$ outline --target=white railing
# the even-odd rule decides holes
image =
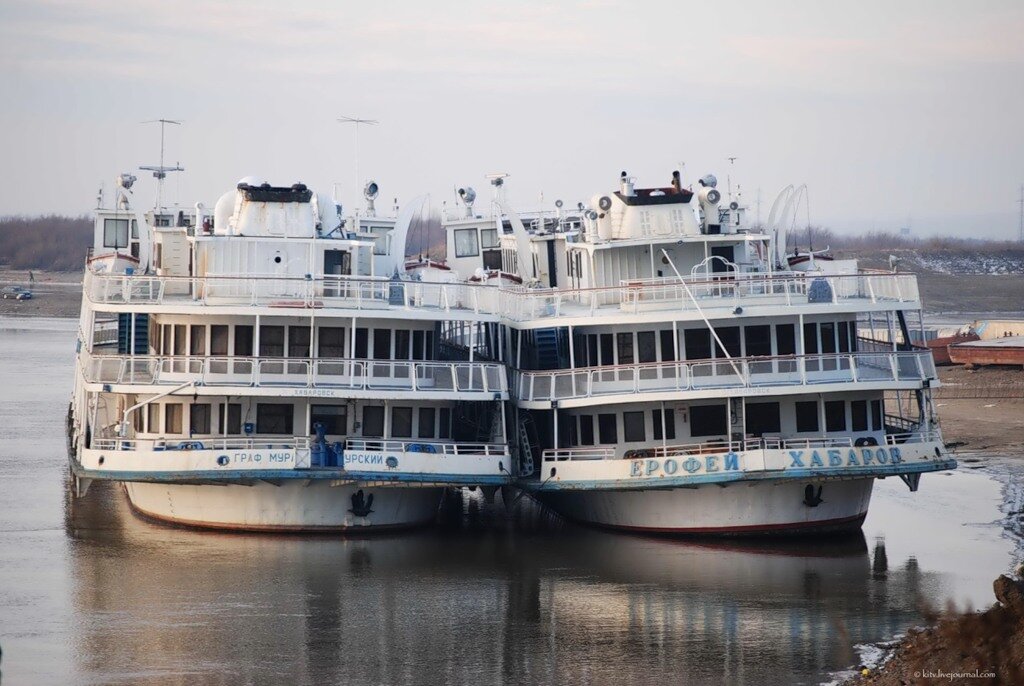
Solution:
[[[554,401],[611,395],[808,385],[836,383],[915,381],[936,378],[934,363],[929,351],[889,351],[771,357],[754,357],[686,362],[669,362],[545,371],[521,371],[516,374],[515,386],[517,398],[524,401]]]
[[[502,316],[516,322],[565,315],[580,316],[662,310],[696,310],[695,300],[702,307],[720,307],[753,304],[797,305],[818,302],[918,303],[920,299],[915,275],[868,272],[847,275],[741,274],[715,278],[688,278],[684,280],[693,298],[678,278],[625,281],[618,286],[586,289],[534,289],[463,283],[435,283],[364,277],[285,278],[271,275],[237,277],[219,276],[195,277],[101,274],[86,272],[84,286],[89,301],[102,304],[129,304],[261,305],[368,310],[395,308],[469,312]]]
[[[797,305],[812,302],[841,302],[854,300],[864,302],[916,303],[920,300],[916,277],[909,274],[860,273],[845,275],[823,275],[819,274],[774,276],[765,274],[743,274],[720,278],[684,279],[686,286],[678,278],[625,281],[616,287],[571,290],[549,289],[511,289],[503,292],[514,297],[503,297],[501,314],[512,321],[527,321],[539,318],[566,315],[591,316],[616,310],[630,312],[668,310],[697,310],[696,301],[702,308],[760,304]]]
[[[508,454],[507,446],[503,444],[485,443],[441,442],[410,439],[376,439],[350,438],[345,441],[345,450],[357,452],[410,453],[417,453],[434,454],[446,456],[466,455],[485,456],[504,456]]]
[[[721,440],[679,445],[661,446],[619,452],[613,447],[588,447],[545,449],[542,453],[542,461],[547,462],[654,458],[689,456],[758,450],[777,450],[856,447],[857,439],[851,436],[820,436],[807,438],[792,438],[770,437],[732,441]],[[935,430],[885,435],[885,444],[890,446],[910,443],[941,442],[941,433]]]
[[[242,450],[265,449],[308,449],[310,442],[309,437],[284,437],[280,438],[268,437],[264,438],[252,437],[182,437],[180,438],[141,439],[131,438],[93,438],[89,447],[95,450],[109,450],[128,451],[151,450],[160,451],[169,450]]]
[[[102,274],[86,272],[84,286],[87,297],[93,303],[118,304],[270,305],[317,308],[372,309],[400,308],[487,313],[498,313],[500,294],[496,287],[462,283],[435,283],[416,281],[395,281],[385,278],[329,276],[308,279],[267,276],[230,277],[224,276],[190,277]]]
[[[234,386],[310,388],[423,392],[506,393],[508,388],[504,366],[498,363],[331,359],[160,356],[82,355],[83,373],[87,382],[114,384],[179,384],[190,381],[207,386]]]

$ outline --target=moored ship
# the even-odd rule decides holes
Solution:
[[[371,206],[377,186],[367,185],[368,210],[344,219],[334,202],[303,185],[275,186],[250,177],[219,198],[211,213],[200,204],[188,209],[157,207],[141,215],[131,206],[132,175],[121,175],[113,205],[96,210],[95,243],[85,274],[75,386],[69,418],[72,468],[79,494],[96,478],[122,482],[134,509],[153,518],[191,525],[250,530],[384,529],[432,521],[445,488],[469,485],[496,488],[510,480],[502,407],[509,397],[505,371],[494,348],[498,319],[488,299],[497,289],[461,284],[415,282],[404,278],[405,240],[414,212],[379,218]]]

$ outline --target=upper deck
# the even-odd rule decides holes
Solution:
[[[415,318],[503,320],[518,328],[548,327],[552,318],[558,318],[560,325],[591,323],[596,319],[625,323],[759,315],[766,316],[801,313],[918,310],[922,305],[915,275],[864,271],[854,274],[785,273],[740,275],[724,277],[624,281],[616,287],[574,289],[506,287],[488,285],[329,276],[304,278],[249,276],[186,277],[85,273],[84,294],[93,309],[112,312],[134,311],[186,313],[202,310],[209,313],[240,314],[311,310],[319,316],[353,316],[360,313],[399,318]]]

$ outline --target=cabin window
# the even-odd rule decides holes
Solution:
[[[660,330],[661,360],[665,362],[671,362],[676,360],[675,341],[674,332],[671,330]]]
[[[799,401],[795,403],[796,425],[796,429],[798,433],[819,432],[819,410],[817,401]]]
[[[211,433],[211,404],[192,404],[190,407],[190,433],[194,435],[196,434],[207,435]]]
[[[609,334],[600,334],[600,366],[615,365],[614,356],[614,338],[612,334],[608,333]]]
[[[617,437],[617,428],[616,424],[617,416],[614,414],[598,414],[599,443],[604,444],[615,444],[618,442]]]
[[[345,358],[345,349],[346,329],[339,327],[320,327],[318,334],[318,356],[321,358]]]
[[[355,346],[354,357],[357,359],[367,359],[368,355],[368,329],[364,328],[357,328],[355,334]]]
[[[740,331],[739,327],[721,327],[715,330],[724,348],[724,352],[716,342],[716,357],[723,358],[726,351],[730,357],[737,358],[742,356],[740,340]]]
[[[210,356],[228,356],[228,351],[229,327],[226,325],[211,325],[210,330]]]
[[[721,436],[728,433],[727,410],[726,405],[722,404],[712,405],[692,406],[690,410],[691,424],[691,436],[695,437],[714,436]]]
[[[598,347],[598,336],[594,335],[587,335],[586,353],[587,357],[586,362],[587,366],[599,366]]]
[[[240,325],[235,327],[234,356],[251,356],[253,351],[253,327],[249,325]]]
[[[484,249],[489,249],[498,248],[500,244],[498,236],[497,229],[493,228],[491,229],[483,229],[480,231],[481,239],[481,244]]]
[[[225,406],[221,404],[218,421],[218,432],[225,435],[241,433],[241,404],[231,403]],[[228,422],[225,428],[225,418]]]
[[[882,400],[872,400],[871,403],[872,425],[874,430],[879,431],[884,429],[883,421]]]
[[[180,356],[184,355],[186,350],[186,333],[187,327],[184,325],[174,325],[173,328],[174,333],[173,354]]]
[[[160,405],[157,403],[151,403],[148,405],[147,418],[147,431],[150,433],[160,433]]]
[[[684,331],[684,343],[685,355],[687,360],[701,360],[711,358],[711,336],[709,331],[704,329],[689,329]]]
[[[589,446],[594,445],[594,434],[593,415],[579,415],[579,439],[580,445]]]
[[[436,410],[432,407],[420,407],[419,412],[417,434],[419,438],[431,439],[435,437],[436,433],[435,424]]]
[[[781,432],[780,404],[776,401],[766,403],[747,403],[745,407],[746,433],[759,437],[767,433],[777,433]]]
[[[190,340],[189,349],[191,355],[202,356],[206,354],[206,325],[192,325],[190,332]]]
[[[777,355],[796,355],[795,338],[795,326],[792,324],[781,324],[776,326],[776,345]]]
[[[645,423],[645,413],[641,411],[634,412],[623,412],[623,430],[625,442],[642,442],[646,440]]]
[[[257,407],[257,422],[256,433],[261,434],[276,434],[293,435],[293,406],[289,404],[269,404],[259,403]]]
[[[840,353],[847,353],[851,351],[851,329],[850,322],[846,321],[840,321],[838,324],[838,348]]]
[[[164,434],[179,434],[183,433],[182,421],[183,419],[183,407],[181,403],[169,403],[164,405],[165,410],[164,419]]]
[[[288,331],[288,356],[295,358],[308,358],[310,355],[310,337],[311,333],[309,327],[299,326],[291,326]]]
[[[767,325],[744,326],[744,336],[746,349],[745,353],[747,357],[762,356],[771,356],[772,352],[771,335],[771,327]]]
[[[451,435],[451,409],[443,406],[439,411],[439,427],[438,436],[442,439],[450,439]]]
[[[868,401],[864,400],[856,400],[850,402],[851,418],[851,427],[853,432],[861,432],[869,430],[868,419]]]
[[[128,246],[129,220],[125,219],[104,219],[104,239],[103,246],[109,248],[122,248]]]
[[[394,407],[392,410],[392,417],[391,436],[398,438],[407,438],[412,437],[412,419],[413,415],[411,407]]]
[[[637,333],[637,361],[641,363],[657,362],[657,351],[656,336],[654,331],[641,331]]]
[[[454,231],[455,250],[457,258],[472,257],[479,255],[479,238],[477,229],[463,229]]]
[[[395,359],[406,360],[410,359],[411,345],[411,335],[409,330],[395,330]]]
[[[837,349],[834,323],[822,323],[820,327],[821,335],[821,352],[827,354],[834,354]]]
[[[673,440],[676,438],[675,425],[675,413],[673,409],[656,410],[652,411],[654,440]]]
[[[809,355],[818,353],[818,338],[817,323],[806,323],[803,328],[804,352]]]
[[[386,360],[391,359],[391,331],[388,329],[374,329],[373,342],[373,358],[377,360]]]
[[[383,437],[384,431],[384,407],[380,406],[368,406],[363,408],[362,416],[363,420],[362,425],[362,436],[367,437]]]
[[[345,405],[312,405],[310,409],[310,434],[315,433],[315,425],[320,424],[323,426],[325,435],[340,436],[347,434],[347,409]]]
[[[827,401],[825,404],[825,415],[826,431],[831,432],[841,432],[846,430],[846,424],[845,401]]]
[[[285,326],[260,326],[260,343],[259,348],[261,357],[283,357],[285,346]]]
[[[633,336],[632,332],[617,333],[618,357],[618,364],[622,365],[627,364],[633,364],[635,360],[634,355],[634,349]]]

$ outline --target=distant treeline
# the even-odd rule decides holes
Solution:
[[[925,252],[948,251],[964,251],[990,253],[1013,252],[1024,251],[1024,244],[1015,241],[952,237],[931,237],[923,238],[882,231],[871,231],[860,234],[838,234],[827,228],[812,227],[810,233],[805,229],[789,234],[787,241],[790,246],[796,245],[805,250],[810,242],[815,250],[829,248],[847,250],[888,250],[907,249]]]
[[[83,269],[87,250],[92,244],[92,220],[87,216],[72,217],[52,215],[39,217],[12,216],[0,218],[0,266],[12,269],[36,269],[58,271],[79,271]]]

